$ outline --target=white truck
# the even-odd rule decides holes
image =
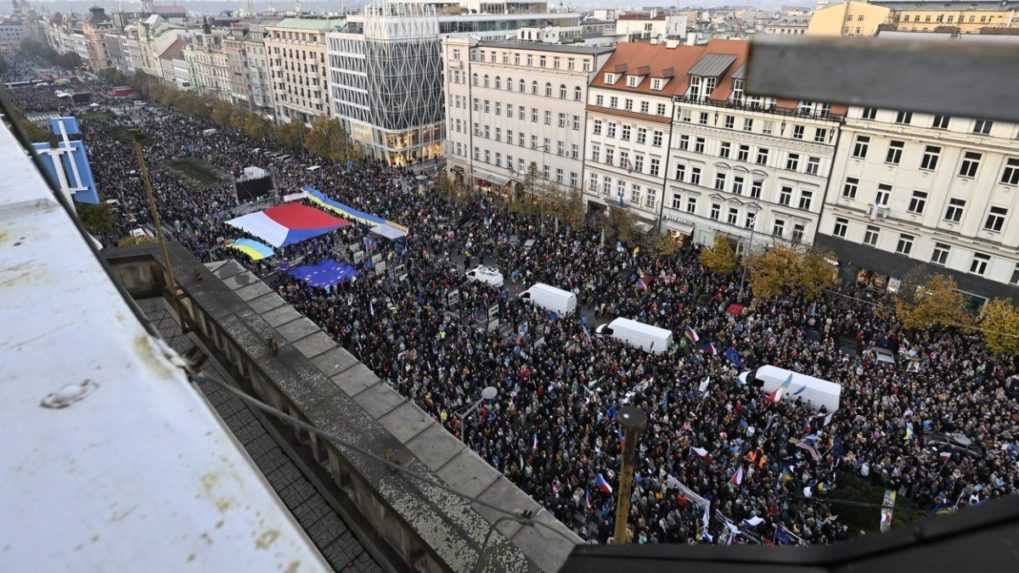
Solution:
[[[496,268],[481,265],[471,270],[466,273],[467,277],[471,280],[482,282],[496,288],[502,288],[504,281],[503,274]]]
[[[536,283],[531,287],[519,295],[522,299],[548,311],[554,312],[561,316],[569,315],[576,311],[577,303],[577,298],[575,293],[561,289],[542,283]]]
[[[672,331],[625,318],[617,318],[610,322],[599,326],[595,330],[597,335],[609,336],[626,344],[656,354],[667,352],[671,346],[673,337]]]
[[[770,365],[764,365],[753,371],[742,372],[739,376],[740,383],[755,385],[754,380],[761,384],[762,391],[770,394],[782,389],[779,400],[793,400],[800,399],[812,409],[819,410],[823,406],[829,413],[837,410],[839,406],[841,390],[841,385],[829,381]]]

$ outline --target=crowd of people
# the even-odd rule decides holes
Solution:
[[[625,405],[641,408],[650,420],[639,442],[630,517],[634,542],[700,543],[705,542],[827,543],[856,534],[839,517],[839,485],[848,477],[889,487],[925,510],[962,507],[1016,491],[1019,486],[1019,384],[1013,359],[993,356],[977,337],[955,331],[909,332],[859,300],[878,295],[849,283],[813,302],[794,295],[764,302],[740,291],[738,277],[717,275],[702,268],[694,245],[666,257],[603,244],[599,231],[542,223],[534,216],[514,213],[493,195],[480,194],[464,202],[432,191],[410,172],[369,160],[343,165],[297,153],[283,159],[267,159],[272,141],[254,141],[228,128],[211,133],[209,123],[157,106],[119,108],[112,116],[91,115],[81,121],[100,195],[119,202],[118,229],[101,240],[110,241],[149,221],[143,187],[120,130],[138,127],[147,137],[145,150],[163,222],[174,238],[204,261],[235,256],[401,393],[410,398],[586,540],[605,542],[611,535],[621,447],[618,412]],[[360,224],[279,250],[274,259],[253,263],[224,245],[243,234],[223,223],[238,211],[231,180],[205,186],[168,167],[173,158],[199,157],[225,175],[253,163],[271,171],[281,195],[310,185],[341,201],[411,228],[400,244],[373,239]],[[777,399],[737,380],[738,373],[767,363],[841,384],[841,405],[834,413],[807,407],[794,397]],[[403,274],[361,272],[359,279],[324,290],[310,287],[277,269],[279,261],[301,258],[308,263],[350,252],[353,244],[380,255]],[[465,278],[464,267],[479,263],[494,265],[516,286],[544,282],[577,293],[583,312],[558,317],[501,290]],[[666,353],[651,354],[594,333],[593,326],[620,315],[674,331],[677,343]],[[956,448],[930,436],[962,433],[975,444],[970,448]],[[898,365],[879,361],[867,348],[888,348],[900,357]],[[490,385],[498,393],[468,417],[462,416]],[[501,328],[489,329],[482,319],[496,306]],[[33,89],[16,92],[23,107],[33,109]],[[727,312],[734,302],[747,310]]]

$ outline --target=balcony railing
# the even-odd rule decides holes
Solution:
[[[743,104],[727,100],[723,102],[707,99],[696,99],[685,96],[673,96],[673,102],[680,104],[691,104],[730,109],[735,109],[773,114],[783,116],[828,121],[843,122],[846,114],[838,114],[830,112],[824,112],[802,111],[798,109],[791,110],[777,107],[773,104],[769,106],[765,106],[757,104]]]

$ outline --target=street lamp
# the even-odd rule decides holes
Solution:
[[[489,386],[482,389],[481,393],[481,397],[477,400],[467,409],[463,413],[459,415],[461,421],[460,434],[461,441],[465,442],[464,431],[466,421],[473,412],[485,401],[491,401],[495,399],[499,391],[495,387]]]
[[[624,544],[628,542],[627,533],[627,525],[634,474],[636,441],[647,426],[648,419],[646,413],[635,407],[629,406],[623,408],[620,412],[620,423],[624,432],[622,463],[619,479],[619,490],[616,502],[615,519],[613,540],[614,544]]]

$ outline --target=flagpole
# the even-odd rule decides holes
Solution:
[[[647,415],[639,409],[634,407],[626,407],[620,411],[620,421],[624,431],[623,457],[619,480],[619,489],[616,500],[615,521],[613,543],[618,544],[628,543],[627,524],[633,483],[636,443],[640,435],[647,426]]]

